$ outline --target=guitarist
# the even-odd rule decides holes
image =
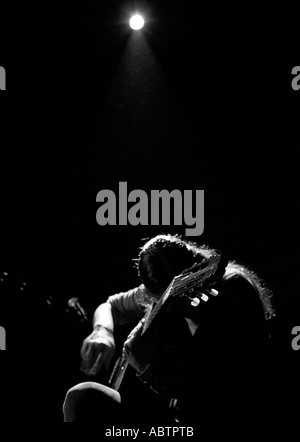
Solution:
[[[186,296],[174,298],[164,315],[157,316],[153,333],[148,336],[148,341],[139,339],[143,328],[141,319],[149,316],[153,307],[165,292],[173,278],[192,266],[219,253],[215,250],[187,241],[176,235],[158,235],[145,243],[141,249],[136,263],[141,285],[131,290],[111,296],[96,309],[93,322],[94,330],[84,341],[81,349],[82,371],[89,376],[96,376],[103,366],[109,367],[115,351],[114,326],[130,323],[140,323],[124,344],[124,354],[130,365],[134,367],[139,377],[155,391],[155,400],[151,403],[166,423],[175,422],[197,423],[200,413],[203,418],[237,416],[249,413],[253,416],[268,414],[272,398],[268,385],[270,358],[269,320],[275,316],[271,292],[254,272],[232,261],[220,260],[217,270],[208,282],[217,296],[206,302],[190,293]],[[141,411],[141,404],[135,400],[127,400],[116,391],[95,382],[85,382],[71,388],[67,393],[64,404],[64,418],[65,422],[107,420],[118,421],[130,407],[135,417]],[[144,411],[145,420],[151,415]],[[195,294],[204,288],[195,288]],[[194,306],[192,299],[199,299]]]

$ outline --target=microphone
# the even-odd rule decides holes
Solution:
[[[81,306],[79,298],[75,297],[68,299],[68,306],[67,310],[71,315],[75,322],[75,324],[81,328],[87,326],[89,321],[88,316],[84,308]]]

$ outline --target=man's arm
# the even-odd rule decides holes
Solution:
[[[109,297],[107,302],[100,304],[95,311],[93,319],[93,331],[84,341],[81,350],[81,355],[82,361],[81,370],[88,375],[97,375],[104,364],[108,368],[115,352],[114,331],[114,326],[123,324],[136,322],[142,318],[144,314],[144,309],[142,304],[143,298],[143,287],[140,286],[126,292],[123,292]]]
[[[113,311],[114,309],[112,304],[107,302],[100,304],[96,310],[95,309],[93,320],[93,326],[94,330],[98,328],[102,327],[111,332],[112,334],[114,331],[114,315]]]

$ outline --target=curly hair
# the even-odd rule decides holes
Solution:
[[[156,236],[149,240],[142,246],[136,261],[136,265],[140,279],[145,286],[150,290],[155,293],[163,292],[168,286],[174,277],[194,264],[199,263],[205,259],[217,254],[217,251],[204,246],[199,246],[195,243],[183,239],[178,235],[162,234]]]
[[[220,251],[185,239],[181,235],[160,234],[146,241],[140,249],[138,257],[135,261],[139,277],[144,286],[153,293],[162,294],[166,289],[174,277],[193,265],[213,256],[221,253]],[[246,279],[254,288],[257,292],[263,306],[266,319],[270,319],[276,314],[272,300],[272,292],[267,286],[265,282],[254,272],[245,266],[233,261],[224,260],[224,265],[218,271],[218,277],[222,278],[224,281],[234,276],[240,276]]]

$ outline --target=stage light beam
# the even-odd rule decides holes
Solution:
[[[132,16],[129,21],[129,26],[130,24],[131,29],[136,30],[136,31],[142,29],[144,25],[144,20],[142,16],[138,14],[136,14]]]

